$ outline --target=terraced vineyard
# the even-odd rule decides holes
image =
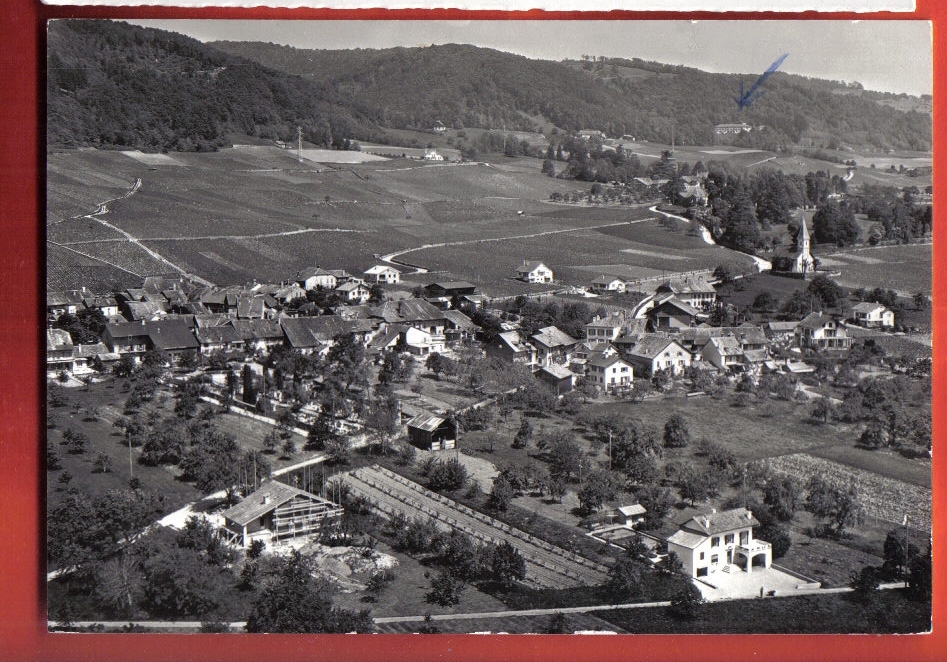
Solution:
[[[874,473],[846,466],[836,462],[804,453],[795,453],[761,461],[769,468],[778,473],[795,477],[804,482],[814,475],[821,475],[833,486],[846,489],[852,485],[856,486],[860,503],[864,510],[865,515],[892,523],[901,523],[906,514],[913,526],[930,530],[932,519],[932,495],[931,490],[901,481],[884,477]]]
[[[358,469],[348,474],[351,479],[348,484],[354,492],[367,498],[379,512],[389,517],[401,512],[407,516],[431,517],[441,529],[463,531],[479,542],[488,543],[508,542],[519,550],[526,561],[526,581],[539,587],[558,588],[603,584],[609,568],[558,547],[431,491],[416,483],[377,465]]]

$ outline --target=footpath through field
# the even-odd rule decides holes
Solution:
[[[364,496],[383,514],[390,517],[398,513],[431,517],[442,530],[458,529],[480,542],[495,543],[507,542],[516,547],[526,562],[526,581],[539,586],[562,588],[587,585],[591,586],[603,583],[609,570],[606,566],[565,550],[427,489],[416,483],[377,465],[372,467],[363,467],[349,473],[351,479],[348,484],[353,491]]]

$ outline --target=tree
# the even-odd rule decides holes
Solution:
[[[390,442],[398,433],[401,429],[400,418],[400,402],[392,395],[385,398],[379,398],[372,402],[365,420],[367,428],[373,432],[378,440],[382,454],[387,454],[390,449]]]
[[[718,265],[713,272],[713,278],[723,283],[729,283],[733,281],[733,274],[731,268],[727,265]]]
[[[447,607],[459,604],[463,591],[466,587],[466,583],[462,580],[453,576],[446,570],[442,570],[438,575],[431,580],[431,591],[426,594],[426,601]]]
[[[542,634],[569,634],[573,632],[573,630],[570,626],[566,616],[561,612],[556,612],[551,616],[549,621],[543,630]]]
[[[835,535],[841,535],[844,528],[857,522],[860,516],[860,508],[858,502],[858,492],[856,487],[853,483],[847,490],[836,487],[820,475],[814,475],[809,480],[806,487],[807,494],[806,509],[818,518],[827,520],[828,526],[833,526]]]
[[[545,158],[542,163],[541,172],[543,174],[551,177],[555,176],[555,166],[551,158]]]
[[[532,436],[533,430],[529,420],[524,416],[521,420],[520,427],[514,438],[513,445],[514,448],[524,448],[528,446],[528,443]]]
[[[646,567],[639,561],[629,555],[625,555],[616,560],[608,572],[606,583],[606,589],[610,595],[617,599],[621,600],[640,595],[646,571]]]
[[[834,412],[834,408],[829,398],[823,397],[818,397],[810,410],[810,417],[814,420],[818,420],[824,423],[827,422]]]
[[[831,243],[840,247],[850,245],[858,241],[860,234],[860,229],[851,208],[846,204],[841,205],[833,200],[828,200],[820,205],[812,219],[813,227],[812,237],[815,243]]]
[[[425,366],[430,372],[434,373],[436,379],[439,381],[441,374],[449,372],[451,360],[439,353],[433,353],[428,356]]]
[[[449,491],[455,491],[463,488],[467,481],[468,474],[466,468],[455,456],[446,460],[438,460],[434,462],[428,474],[428,486],[433,490],[438,491],[442,490]]]
[[[779,299],[770,291],[767,290],[759,293],[754,299],[752,305],[752,310],[763,312],[771,312],[779,308]]]
[[[691,619],[695,618],[704,600],[700,591],[694,584],[688,582],[683,584],[680,590],[673,595],[669,609],[673,616],[683,619]]]
[[[772,548],[772,559],[775,560],[784,557],[791,547],[791,538],[787,530],[783,527],[772,525],[761,527],[753,536],[770,543]]]
[[[313,577],[312,561],[294,549],[290,554],[279,562],[274,580],[264,587],[254,602],[246,624],[247,631],[253,633],[321,633],[370,632],[373,627],[368,609],[357,612],[333,606],[333,587],[327,580]]]
[[[232,437],[214,430],[205,435],[201,441],[190,448],[182,458],[179,465],[182,471],[184,480],[194,481],[196,488],[205,493],[226,489],[230,490],[238,481],[241,450]]]
[[[683,565],[677,553],[673,551],[669,551],[664,559],[659,566],[659,570],[662,574],[669,575],[681,575],[683,572]]]
[[[874,594],[878,589],[880,584],[880,577],[877,568],[870,566],[864,566],[861,571],[852,571],[850,578],[849,585],[853,590],[855,595],[858,600],[864,603],[870,602]]]
[[[929,305],[930,301],[929,297],[926,293],[922,292],[918,292],[913,295],[913,300],[916,310],[925,310]]]
[[[717,489],[714,476],[710,472],[686,462],[680,469],[677,480],[677,485],[682,499],[694,505],[705,500],[714,494]]]
[[[577,496],[581,507],[586,514],[592,514],[604,505],[605,500],[613,496],[614,491],[612,490],[607,477],[600,473],[596,472],[589,475],[586,479]]]
[[[46,467],[48,471],[54,471],[62,468],[61,459],[54,445],[47,439],[46,448]]]
[[[686,421],[681,414],[674,414],[667,419],[664,428],[663,440],[666,448],[682,448],[687,446],[690,440],[689,432]]]
[[[348,438],[342,435],[338,435],[326,441],[324,448],[328,462],[333,465],[342,464],[347,462],[350,449],[350,442]]]
[[[523,580],[526,575],[526,567],[525,560],[518,550],[507,541],[503,541],[493,549],[491,568],[494,579],[507,586],[514,582]]]
[[[803,487],[796,478],[786,475],[771,475],[764,481],[763,489],[764,503],[769,506],[773,516],[782,521],[790,521],[793,517],[803,495]]]
[[[242,401],[248,404],[255,404],[257,399],[257,393],[255,385],[255,381],[253,372],[249,364],[245,364],[242,370],[242,382],[243,386]]]
[[[897,576],[907,573],[912,559],[920,556],[920,550],[907,539],[906,531],[902,529],[896,529],[888,532],[883,547],[884,567],[890,575]]]
[[[819,274],[814,277],[807,287],[806,293],[810,296],[820,301],[823,308],[833,308],[837,306],[845,300],[845,292],[839,285],[823,274]]]
[[[489,509],[499,512],[505,512],[507,509],[514,495],[514,490],[505,476],[501,474],[494,479],[493,484],[487,504]]]

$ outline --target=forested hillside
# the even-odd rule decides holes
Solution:
[[[110,21],[66,20],[49,23],[47,56],[48,140],[51,146],[111,146],[152,150],[213,149],[228,142],[233,135],[294,139],[296,126],[303,126],[305,140],[317,144],[340,144],[346,139],[391,142],[387,129],[429,128],[438,120],[455,129],[536,130],[538,117],[567,132],[593,127],[613,136],[632,134],[638,139],[668,142],[673,125],[677,144],[712,144],[714,123],[739,121],[767,127],[739,137],[752,146],[775,148],[807,143],[927,150],[931,139],[931,116],[917,112],[904,112],[860,94],[838,94],[837,84],[777,73],[766,82],[767,93],[741,113],[733,99],[740,77],[633,60],[542,61],[474,46],[454,45],[378,50],[315,51],[260,43],[219,42],[209,45],[174,33]]]

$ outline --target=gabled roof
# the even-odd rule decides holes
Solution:
[[[195,325],[198,328],[203,328],[215,326],[222,326],[230,323],[232,318],[223,313],[208,313],[206,314],[196,314],[193,316]]]
[[[766,327],[772,332],[779,333],[790,332],[795,330],[799,323],[798,321],[771,321],[766,324]]]
[[[73,348],[73,342],[70,334],[66,330],[55,328],[47,329],[47,351],[66,350]]]
[[[517,273],[530,273],[541,267],[542,267],[548,270],[549,268],[543,263],[539,261],[525,261],[516,269]]]
[[[768,359],[768,352],[764,349],[758,349],[756,350],[744,350],[743,353],[746,360],[751,363],[762,363]]]
[[[743,507],[720,512],[715,512],[694,516],[681,525],[681,529],[707,536],[732,531],[750,526],[759,526],[759,521],[754,518],[751,511]]]
[[[57,306],[74,305],[82,304],[83,300],[80,292],[76,291],[47,291],[47,307]]]
[[[428,432],[433,432],[448,419],[428,413],[420,413],[406,422],[408,427],[422,430]]]
[[[373,315],[380,318],[389,323],[396,323],[422,321],[432,321],[446,319],[445,312],[423,299],[412,298],[396,301],[388,301],[373,309]]]
[[[376,265],[363,272],[364,274],[371,275],[375,275],[387,272],[394,272],[400,274],[400,271],[388,265]]]
[[[118,305],[114,296],[106,295],[97,295],[99,296],[88,297],[83,300],[84,305],[88,308],[98,308],[115,307]]]
[[[512,351],[517,353],[522,352],[529,352],[531,348],[523,344],[520,340],[519,333],[514,331],[498,333],[497,340],[509,347]]]
[[[459,310],[448,309],[441,312],[441,316],[454,328],[464,331],[476,331],[478,328],[476,324],[472,322],[472,320]]]
[[[713,345],[721,356],[738,356],[744,353],[741,345],[737,339],[732,336],[721,336],[711,338],[708,343]]]
[[[198,340],[202,344],[234,343],[243,341],[241,334],[231,326],[211,326],[198,329],[196,333]]]
[[[229,324],[238,332],[244,341],[265,340],[278,340],[284,337],[283,329],[281,328],[279,320],[263,319],[240,319],[236,320],[230,320]]]
[[[626,506],[622,506],[617,509],[619,513],[625,516],[643,515],[646,514],[647,510],[643,505],[635,503],[635,504]]]
[[[239,297],[237,305],[237,316],[240,318],[262,318],[264,315],[264,299],[261,297]]]
[[[156,350],[166,350],[197,349],[199,344],[191,329],[183,318],[170,318],[159,321],[147,322],[145,324],[150,339]]]
[[[544,372],[549,374],[557,379],[566,379],[575,375],[567,367],[553,364],[546,366],[540,366],[540,372]]]
[[[336,291],[349,292],[360,288],[366,290],[370,289],[366,285],[358,281],[349,281],[344,283],[336,288]]]
[[[426,286],[425,289],[430,291],[437,290],[449,291],[454,290],[475,290],[477,286],[466,281],[436,281]]]
[[[316,276],[336,276],[333,273],[320,267],[310,267],[299,270],[296,274],[296,280],[303,281]]]
[[[570,347],[575,345],[580,342],[554,326],[549,326],[539,329],[537,333],[531,335],[531,339],[549,348],[560,347]]]
[[[618,362],[627,363],[619,354],[615,354],[608,356],[599,356],[589,359],[587,365],[603,368],[607,368]]]
[[[695,549],[706,540],[706,536],[696,533],[689,532],[682,529],[667,538],[668,543],[672,543],[689,549]]]
[[[367,349],[373,351],[380,351],[392,346],[403,331],[405,331],[405,326],[393,324],[387,327],[385,331],[374,338],[368,344]]]
[[[587,327],[602,327],[613,328],[622,326],[624,323],[624,318],[615,313],[609,313],[606,317],[602,318],[595,317],[586,324]]]
[[[798,323],[798,327],[812,329],[817,329],[822,328],[827,324],[834,322],[834,318],[819,311],[811,313]]]
[[[315,317],[283,318],[280,323],[290,345],[295,348],[307,348],[319,346],[331,340],[340,333],[349,333],[355,331],[355,324],[338,316],[330,315],[324,315]]]
[[[601,275],[590,282],[594,285],[603,285],[607,286],[616,281],[623,283],[625,282],[621,279],[614,276]]]
[[[239,503],[224,511],[222,515],[225,519],[231,521],[240,526],[246,525],[296,497],[300,496],[316,502],[325,503],[329,502],[315,495],[285,484],[275,480],[270,480]]]
[[[651,360],[655,358],[671,344],[677,344],[684,352],[688,351],[673,339],[663,336],[652,335],[650,334],[642,337],[634,347],[629,352],[629,356],[645,358]]]
[[[675,294],[705,294],[716,293],[715,288],[701,275],[697,275],[684,278],[676,278],[670,279],[656,288],[656,292],[671,292]]]
[[[76,345],[73,349],[73,355],[77,358],[88,358],[110,354],[108,347],[102,342],[90,344],[82,344]],[[118,358],[117,353],[114,357]]]
[[[653,309],[656,313],[660,309],[666,307],[672,307],[677,309],[691,317],[696,317],[700,312],[688,304],[673,297],[671,297],[664,300]]]
[[[875,302],[862,302],[852,307],[853,311],[868,314],[876,311],[880,309],[884,311],[888,310],[887,307],[882,304]]]
[[[165,303],[146,301],[130,301],[125,304],[129,314],[133,321],[142,320],[149,320],[166,312],[167,306]]]

